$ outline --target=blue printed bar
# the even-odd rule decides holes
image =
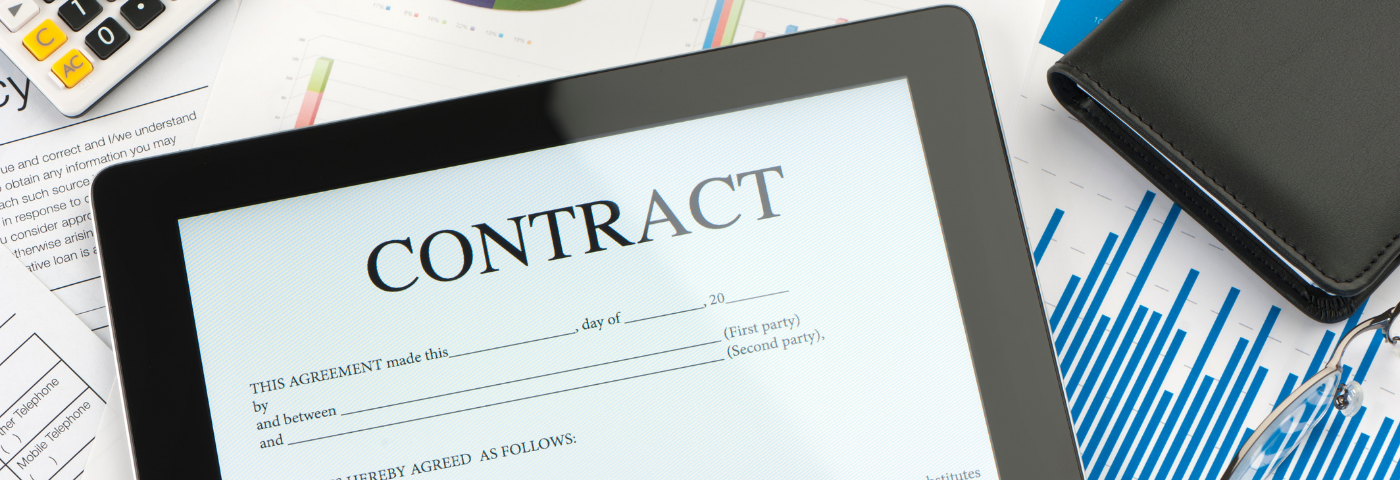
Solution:
[[[1185,331],[1177,330],[1168,353],[1161,364],[1145,399],[1129,430],[1134,433],[1124,439],[1125,445],[1132,445],[1131,461],[1127,464],[1128,470],[1124,475],[1131,478],[1139,465],[1142,457],[1159,425],[1161,417],[1172,397],[1172,392],[1163,392],[1161,401],[1147,426],[1146,431],[1142,430],[1142,423],[1146,413],[1153,404],[1153,397],[1160,389],[1161,384],[1174,360],[1176,355],[1185,336]],[[1119,478],[1118,473],[1123,465],[1124,460],[1128,458],[1129,449],[1125,449],[1120,452],[1105,478]],[[1141,437],[1134,437],[1137,433],[1141,433]]]
[[[1183,410],[1186,406],[1186,401],[1191,398],[1192,393],[1218,338],[1228,316],[1239,294],[1239,290],[1232,288],[1219,312],[1210,332],[1208,333],[1200,354],[1194,362],[1187,379],[1181,390],[1177,395],[1177,399],[1168,418],[1172,425],[1178,424]],[[1155,441],[1153,458],[1162,458],[1159,454],[1168,441],[1170,429]],[[1209,387],[1202,387],[1203,391]]]
[[[1165,411],[1173,396],[1173,392],[1164,391],[1162,398],[1155,409],[1152,417],[1148,424],[1148,429],[1146,433],[1142,438],[1145,440],[1137,446],[1146,446],[1153,434],[1161,423],[1161,419]],[[1136,452],[1133,456],[1127,472],[1125,472],[1125,477],[1130,478],[1136,478],[1133,474],[1142,464],[1142,459],[1145,449]],[[1119,478],[1111,473],[1108,478]],[[1150,471],[1150,467],[1143,472]],[[1154,452],[1154,455],[1161,452]]]
[[[1215,478],[1225,469],[1254,430],[1245,427],[1251,412],[1268,409],[1258,401],[1270,369],[1260,364],[1282,309],[1271,306],[1259,328],[1247,338],[1239,338],[1220,375],[1207,375],[1206,367],[1241,292],[1232,287],[1188,366],[1176,360],[1189,332],[1175,327],[1200,274],[1191,268],[1165,318],[1148,304],[1137,303],[1181,211],[1174,204],[1162,224],[1115,318],[1100,312],[1112,287],[1156,197],[1147,191],[1122,238],[1109,232],[1086,277],[1071,274],[1049,318],[1087,478],[1130,478],[1147,479]],[[1329,407],[1316,426],[1305,433],[1299,449],[1283,461],[1271,476],[1277,479],[1388,478],[1400,480],[1400,468],[1393,467],[1400,451],[1400,430],[1393,419],[1384,418],[1378,432],[1361,432],[1364,413],[1348,419]],[[1271,407],[1275,407],[1322,367],[1334,347],[1337,333],[1325,330],[1304,375],[1289,371]],[[1373,335],[1359,364],[1343,366],[1342,380],[1365,381],[1383,339]],[[1032,254],[1037,264],[1045,258],[1066,212],[1055,208]],[[1163,389],[1164,381],[1174,367],[1187,369],[1180,389],[1174,393]],[[1342,327],[1354,327],[1362,316],[1363,305]],[[1062,4],[1055,14],[1060,16],[1074,6]],[[1242,321],[1244,327],[1254,329],[1252,321]]]
[[[1195,391],[1187,412],[1187,417],[1181,417],[1173,416],[1166,421],[1171,425],[1180,425],[1179,431],[1189,428],[1189,423],[1181,420],[1192,418],[1196,418],[1215,379],[1214,377],[1207,375],[1201,383],[1201,388]],[[1162,449],[1166,444],[1165,439],[1171,431],[1170,427],[1163,432],[1153,451],[1152,458],[1160,459],[1167,458],[1175,458],[1175,454],[1164,458]],[[1168,463],[1162,463],[1157,471],[1156,479],[1164,479],[1171,469],[1172,465]],[[1173,442],[1174,444],[1171,450],[1177,450],[1180,442]],[[1144,470],[1143,476],[1150,472]],[[1178,398],[1187,398],[1183,396]]]
[[[1400,445],[1400,428],[1397,428],[1395,434],[1385,452],[1374,477],[1377,480],[1383,479],[1390,466],[1395,460],[1397,449]],[[1391,477],[1392,479],[1400,477],[1400,468],[1395,468]]]
[[[1290,373],[1287,378],[1282,389],[1280,391],[1278,396],[1271,406],[1276,407],[1279,403],[1283,402],[1286,398],[1295,388],[1299,378],[1296,374],[1292,374]]]
[[[1360,438],[1355,445],[1349,458],[1346,467],[1342,473],[1342,478],[1357,478],[1352,475],[1356,470],[1362,452],[1369,443],[1370,438],[1369,435],[1361,434]]]
[[[1347,426],[1336,451],[1329,455],[1332,459],[1323,478],[1332,479],[1337,478],[1336,475],[1343,460],[1342,455],[1354,442],[1358,427],[1363,420],[1367,409],[1366,407],[1362,407],[1359,412],[1347,421]],[[1329,441],[1334,439],[1337,437],[1330,437]],[[1324,449],[1324,451],[1332,451],[1329,449]],[[1357,448],[1358,454],[1361,449]]]
[[[1084,318],[1096,318],[1104,300],[1111,286],[1117,277],[1120,268],[1152,204],[1155,194],[1149,191],[1143,197],[1125,234],[1122,238],[1117,251],[1105,274],[1103,282],[1101,282]],[[1116,320],[1120,323],[1127,321],[1128,314],[1137,300],[1136,294],[1130,294],[1124,303]],[[1150,254],[1142,271],[1138,274],[1143,276],[1148,275],[1155,261],[1155,254]],[[1166,230],[1170,231],[1170,226],[1166,226]]]
[[[714,41],[715,36],[720,24],[723,19],[724,1],[720,0],[715,3],[716,4],[710,20],[710,24],[707,30],[705,41],[702,48],[710,48]]]
[[[1179,430],[1168,458],[1179,458],[1183,460],[1177,469],[1174,478],[1179,480],[1185,477],[1185,471],[1190,463],[1190,459],[1195,455],[1205,435],[1206,430],[1211,419],[1219,411],[1222,417],[1226,414],[1220,411],[1220,404],[1227,387],[1234,377],[1242,357],[1249,342],[1244,339],[1239,339],[1235,348],[1220,379],[1220,383],[1210,396],[1209,400],[1205,405],[1204,412],[1193,409],[1192,414],[1184,419],[1183,428]],[[1177,448],[1186,438],[1187,431],[1185,427],[1189,426],[1191,419],[1197,419],[1194,435],[1191,435],[1183,457],[1179,457]]]
[[[1090,441],[1083,448],[1082,463],[1087,466],[1099,446],[1105,444],[1111,446],[1117,444],[1123,428],[1130,416],[1132,406],[1136,404],[1145,384],[1150,378],[1148,373],[1160,353],[1172,330],[1175,319],[1169,319],[1168,324],[1163,327],[1152,343],[1152,349],[1148,355],[1146,363],[1142,365],[1140,374],[1136,375],[1126,402],[1119,402],[1122,398],[1122,388],[1130,383],[1121,381],[1109,404],[1110,408],[1106,413],[1104,421],[1100,422]],[[1155,311],[1149,320],[1149,324],[1143,338],[1129,363],[1128,372],[1134,372],[1141,359],[1141,349],[1148,343],[1147,339],[1157,328],[1157,323],[1161,316]],[[1096,458],[1090,472],[1100,472],[1112,454],[1112,450],[1106,450],[1103,454]],[[1108,438],[1104,441],[1100,441],[1104,430],[1110,424],[1108,420],[1114,414],[1113,406],[1123,405],[1123,410],[1118,414]],[[1145,410],[1139,414],[1139,418],[1146,415]],[[1093,408],[1097,409],[1100,403],[1096,401]],[[1095,414],[1091,409],[1090,419]]]
[[[1102,349],[1092,368],[1088,371],[1088,377],[1085,381],[1085,388],[1075,400],[1072,410],[1072,416],[1080,419],[1077,429],[1088,432],[1093,422],[1093,418],[1107,393],[1109,389],[1109,382],[1117,378],[1123,363],[1124,358],[1134,343],[1130,337],[1127,341],[1119,342],[1124,327],[1122,323],[1115,322],[1113,329],[1106,341],[1106,347]],[[1105,378],[1103,384],[1105,388],[1099,388],[1094,398],[1095,407],[1088,417],[1079,417],[1090,398],[1090,393],[1101,378]],[[1147,312],[1146,307],[1139,307],[1138,311],[1129,327],[1129,332],[1139,332],[1142,328],[1142,323]],[[1116,352],[1111,352],[1109,346],[1116,346]],[[1140,346],[1145,346],[1145,342],[1138,342]],[[1106,373],[1103,369],[1106,365],[1109,369]],[[1109,353],[1114,353],[1110,362]],[[1083,436],[1078,437],[1082,442]]]
[[[1246,395],[1241,410],[1236,414],[1225,438],[1218,449],[1216,457],[1211,466],[1209,474],[1205,478],[1218,478],[1220,472],[1233,456],[1234,449],[1228,448],[1236,442],[1237,433],[1240,429],[1248,414],[1247,406],[1252,405],[1269,370],[1264,367],[1258,367],[1257,371]],[[1214,445],[1216,439],[1212,438],[1207,444]],[[1248,438],[1249,433],[1246,433],[1244,438]]]
[[[1094,332],[1089,339],[1090,350],[1086,351],[1084,356],[1087,357],[1093,352],[1092,346],[1103,345],[1102,338],[1105,328],[1109,323],[1113,323],[1110,318],[1105,315],[1101,317],[1100,321],[1095,325]],[[1076,390],[1079,385],[1078,380],[1079,372],[1082,372],[1082,365],[1081,368],[1076,370],[1074,375],[1069,375],[1066,385],[1066,393],[1072,399]],[[1066,358],[1070,357],[1083,345],[1077,337],[1075,342],[1071,344],[1068,352]],[[1086,358],[1083,364],[1088,364],[1089,359]],[[1089,327],[1086,323],[1085,327]]]
[[[1330,350],[1331,343],[1335,335],[1330,331],[1325,331],[1323,338],[1314,354],[1307,371],[1303,378],[1311,378],[1320,368],[1322,364],[1326,359]]]
[[[1119,341],[1123,335],[1123,327],[1130,327],[1130,332],[1136,332],[1142,325],[1142,321],[1147,315],[1147,306],[1138,306],[1138,312],[1130,326],[1127,322],[1114,322],[1108,336],[1102,341],[1095,341],[1095,344],[1100,344],[1099,353],[1091,364],[1088,357],[1077,366],[1070,375],[1070,383],[1078,383],[1081,377],[1087,375],[1082,384],[1084,388],[1075,399],[1070,413],[1077,419],[1089,399],[1089,393],[1093,392],[1093,386],[1098,385],[1099,380],[1103,375],[1103,369],[1110,356],[1114,354],[1113,368],[1106,377],[1112,379],[1119,377],[1119,368],[1123,363],[1123,355],[1128,354],[1128,348],[1134,345],[1129,341]],[[1080,422],[1078,426],[1088,431],[1089,424]],[[1101,331],[1108,319],[1105,315],[1104,322],[1098,324]],[[1084,354],[1086,358],[1092,350],[1087,350]]]
[[[1038,265],[1050,243],[1057,228],[1063,216],[1064,211],[1057,208],[1054,212],[1033,253],[1034,264]]]
[[[1051,317],[1049,320],[1050,326],[1052,332],[1056,331],[1060,320],[1071,300],[1074,291],[1081,279],[1077,276],[1072,275],[1069,282],[1056,305]]]
[[[1337,429],[1333,428],[1330,432],[1323,433],[1325,438],[1320,450],[1321,454],[1314,462],[1308,478],[1334,478],[1342,459],[1334,453],[1334,445],[1338,440]],[[1347,424],[1345,431],[1340,437],[1341,443],[1336,445],[1344,452],[1353,439],[1357,428],[1364,416],[1367,408],[1363,407],[1354,417],[1348,418],[1340,414],[1335,417],[1337,421],[1337,428],[1343,423]],[[1325,463],[1327,466],[1326,473],[1319,475]]]
[[[1363,463],[1361,471],[1354,477],[1348,477],[1362,479],[1369,478],[1371,471],[1376,464],[1375,462],[1381,450],[1381,446],[1393,426],[1394,421],[1388,417],[1384,419],[1378,432],[1375,437],[1376,443],[1370,447],[1370,451]],[[1378,473],[1383,474],[1385,470],[1383,466]]]
[[[1126,322],[1133,305],[1135,305],[1143,287],[1153,268],[1180,212],[1180,208],[1173,204],[1160,231],[1141,268],[1134,283],[1127,296],[1117,319],[1119,323]],[[1072,342],[1070,349],[1062,359],[1061,369],[1063,375],[1073,363],[1073,359],[1077,349],[1075,346],[1079,341],[1082,335]],[[1146,208],[1139,208],[1139,215],[1145,215]],[[1150,205],[1150,198],[1145,198],[1144,203]]]
[[[1061,329],[1057,336],[1055,344],[1057,352],[1065,351],[1064,348],[1084,307],[1087,302],[1092,289],[1098,280],[1110,252],[1118,237],[1116,234],[1110,233],[1104,242],[1087,278],[1081,287],[1080,292]],[[1061,374],[1066,374],[1073,355],[1068,353],[1062,357]],[[1081,327],[1081,338],[1084,331],[1089,329],[1087,324]],[[1086,324],[1092,322],[1092,318],[1084,317]]]
[[[1364,382],[1377,352],[1385,335],[1380,331],[1376,331],[1373,335],[1364,357],[1362,363],[1358,366],[1355,381],[1360,382]]]
[[[1230,416],[1235,415],[1237,405],[1249,374],[1252,371],[1281,311],[1278,307],[1273,307],[1266,318],[1241,369],[1239,379],[1234,384],[1219,415],[1207,441],[1206,445],[1216,445],[1230,419]],[[1198,460],[1190,478],[1199,478],[1206,466],[1206,456],[1202,455],[1200,460]],[[1242,418],[1247,412],[1247,408],[1252,402],[1245,402],[1245,410],[1238,413]],[[1221,384],[1221,392],[1226,384]]]

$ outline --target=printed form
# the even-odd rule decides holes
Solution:
[[[106,343],[110,341],[88,192],[94,175],[104,167],[139,158],[173,152],[192,145],[223,51],[239,2],[224,0],[215,5],[82,117],[75,120],[62,115],[30,83],[48,79],[27,79],[5,58],[0,55],[0,248],[19,259],[27,276],[36,277]]]
[[[0,413],[0,480],[62,479],[70,480],[82,474],[115,377],[115,371],[110,350],[40,283],[15,260],[0,257],[0,406],[5,407]]]

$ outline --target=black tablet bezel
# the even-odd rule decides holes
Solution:
[[[1083,478],[1080,464],[977,35],[971,17],[957,7],[938,7],[509,89],[117,165],[100,172],[91,188],[113,337],[129,416],[134,462],[142,480],[220,477],[177,221],[181,218],[535,150],[637,129],[896,78],[908,79],[999,473],[1006,479]]]

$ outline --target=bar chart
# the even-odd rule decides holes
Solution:
[[[1137,301],[1142,291],[1154,279],[1152,272],[1180,216],[1180,208],[1172,204],[1156,236],[1140,239],[1145,218],[1157,200],[1154,192],[1146,192],[1122,234],[1107,233],[1086,275],[1070,275],[1054,304],[1048,320],[1088,478],[1133,478],[1146,479],[1217,478],[1262,416],[1292,391],[1301,378],[1310,378],[1330,355],[1337,336],[1331,329],[1324,332],[1305,371],[1273,370],[1273,376],[1287,376],[1277,391],[1262,389],[1272,370],[1261,359],[1282,309],[1272,305],[1262,318],[1241,319],[1250,313],[1235,311],[1241,290],[1229,287],[1207,332],[1180,326],[1180,314],[1197,288],[1200,271],[1190,268],[1165,312]],[[1289,460],[1280,465],[1272,479],[1400,478],[1400,468],[1393,468],[1400,435],[1392,435],[1394,420],[1387,416],[1366,430],[1367,407],[1350,418],[1329,412]],[[1146,256],[1115,315],[1101,314],[1106,296],[1132,248],[1147,248]],[[1363,357],[1344,363],[1343,381],[1365,382],[1383,341],[1378,331],[1366,342]],[[1039,263],[1069,211],[1055,208],[1036,243],[1033,257]],[[1221,333],[1231,323],[1255,327],[1255,336],[1232,339]],[[1180,388],[1164,387],[1164,380],[1177,365],[1190,365]],[[1208,374],[1207,362],[1227,350],[1229,356],[1219,374]],[[1181,348],[1186,337],[1204,337],[1193,359]],[[1363,317],[1360,311],[1341,328],[1350,328]]]

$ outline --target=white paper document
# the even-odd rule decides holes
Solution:
[[[27,480],[36,478],[70,480],[83,474],[95,433],[110,399],[108,394],[116,375],[111,351],[41,284],[13,259],[0,257],[0,408],[0,471],[0,480]]]
[[[29,275],[35,276],[106,342],[110,339],[101,282],[88,192],[94,175],[105,166],[192,147],[197,127],[204,116],[203,109],[239,2],[225,0],[218,2],[80,119],[64,118],[5,57],[0,61],[0,134],[0,249],[18,258]]]
[[[444,0],[299,0],[247,3],[240,12],[225,60],[209,101],[208,119],[199,132],[198,143],[204,145],[316,124],[611,67],[946,3],[928,0],[581,0],[538,12],[495,9]],[[969,11],[977,22],[994,88],[1015,86],[1026,63],[1027,47],[1044,3],[1039,0],[966,0],[955,3]]]

